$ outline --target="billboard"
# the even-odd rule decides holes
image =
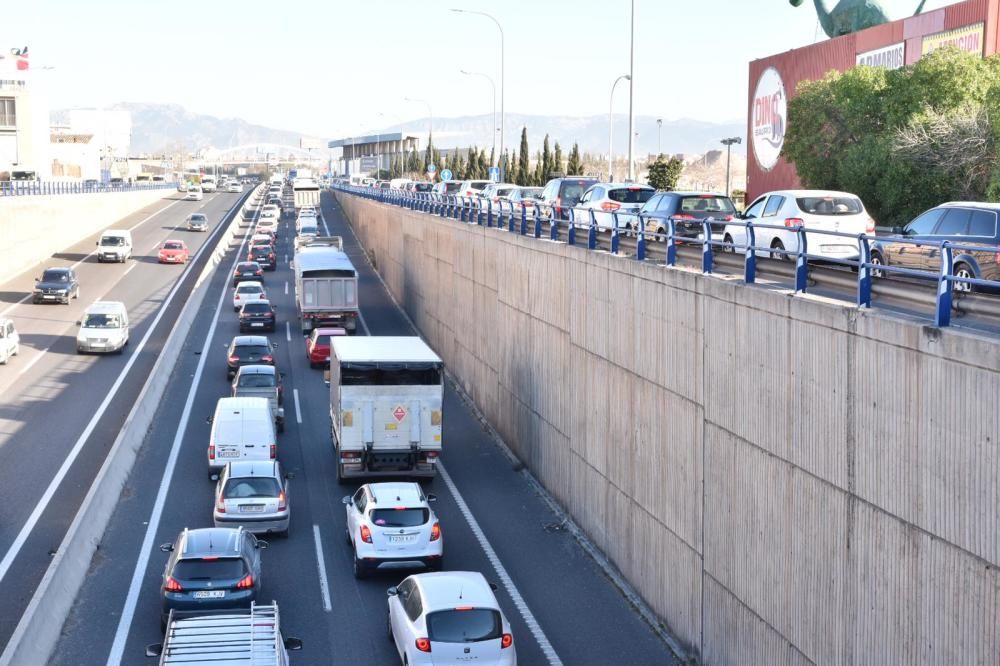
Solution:
[[[363,172],[371,172],[379,170],[379,161],[378,157],[371,156],[369,157],[364,157],[360,158],[360,170]]]
[[[310,150],[326,148],[325,142],[319,139],[304,137],[300,137],[299,146],[301,149]]]
[[[967,52],[979,55],[983,55],[984,37],[984,23],[980,22],[975,24],[955,29],[924,36],[922,40],[922,55],[926,55],[938,49],[949,46],[953,46]]]
[[[902,68],[905,64],[905,43],[901,42],[889,46],[857,54],[856,59],[856,65],[864,65],[892,70]]]
[[[758,80],[751,107],[752,119],[751,141],[755,158],[760,167],[765,171],[770,171],[777,163],[783,144],[785,134],[787,114],[787,98],[783,82],[779,73],[774,67],[768,67]]]

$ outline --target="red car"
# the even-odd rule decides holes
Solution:
[[[170,263],[175,264],[186,263],[189,258],[189,252],[185,242],[178,240],[166,240],[159,249],[158,258],[159,263]]]
[[[330,328],[317,328],[313,329],[306,342],[306,353],[311,368],[319,368],[328,366],[330,361],[331,349],[330,337],[335,336],[344,336],[348,334],[344,328]]]

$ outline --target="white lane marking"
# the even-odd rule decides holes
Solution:
[[[0,312],[0,317],[6,316],[18,306],[26,302],[32,297],[30,293],[12,304]],[[179,202],[175,201],[155,212],[142,220],[135,225],[129,228],[129,232],[134,230],[160,213]],[[75,269],[89,258],[97,253],[97,249],[91,251],[81,259],[70,266],[71,268]]]
[[[323,600],[323,607],[326,612],[332,612],[332,605],[330,592],[326,574],[325,560],[322,547],[319,525],[313,524],[313,530],[321,592]]]
[[[45,353],[49,351],[50,347],[47,347],[42,350],[26,365],[18,372],[18,376],[25,374],[29,370],[40,360],[44,357]]]
[[[363,315],[359,308],[358,313],[358,319],[360,323],[365,335],[368,336],[370,335],[370,331],[364,319]]]
[[[286,321],[286,340],[291,343],[291,335],[290,322]]]
[[[438,463],[438,470],[481,548],[492,565],[505,589],[515,605],[549,663],[554,666],[563,664],[515,585],[451,478],[442,464]]]
[[[284,294],[287,295],[288,295],[289,291],[289,285],[287,281],[286,281],[284,285]]]
[[[302,424],[302,419],[298,389],[293,389],[293,393],[295,406],[296,419],[297,423]]]
[[[131,265],[126,269],[122,275],[122,277],[123,277],[133,270],[137,265],[138,267],[138,262],[133,261]]]
[[[107,662],[108,666],[117,666],[121,663],[132,620],[134,615],[141,583],[147,567],[152,547],[160,521],[179,453],[181,443],[187,427],[196,394],[220,316],[221,309],[228,293],[229,280],[226,280],[223,285],[211,324],[203,345],[194,377],[185,402],[180,421],[177,427],[171,449],[140,551],[110,653]],[[229,270],[233,271],[241,255],[242,246],[247,242],[245,237]],[[217,225],[216,231],[223,229],[227,225]],[[208,243],[201,247],[207,247]]]
[[[92,418],[78,438],[30,515],[0,563],[0,582],[5,577],[24,544],[87,441],[113,399],[147,343],[177,292],[184,278],[183,273],[164,301],[138,346],[134,348],[125,365]],[[184,268],[185,273],[191,269],[194,264],[190,264]],[[199,249],[199,254],[207,245]]]
[[[320,218],[320,222],[323,227],[325,236],[329,236],[330,234],[327,226],[325,222],[325,218],[321,217]]]

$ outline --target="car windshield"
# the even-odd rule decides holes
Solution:
[[[241,284],[237,289],[237,293],[241,294],[259,294],[263,293],[262,288],[258,285],[254,284],[250,285],[246,284]]]
[[[257,245],[252,248],[253,256],[264,256],[269,255],[271,251],[269,246],[263,245]]]
[[[428,638],[433,642],[460,643],[474,642],[499,639],[502,631],[502,624],[499,612],[495,610],[474,608],[467,610],[449,610],[439,611],[428,614],[426,620],[428,631]]]
[[[176,562],[173,572],[173,578],[190,581],[203,580],[241,579],[246,572],[242,558],[228,558],[196,559],[183,559]]]
[[[863,206],[860,200],[854,197],[832,196],[822,196],[818,197],[801,197],[796,199],[797,205],[801,211],[814,215],[855,215],[863,212]]]
[[[124,245],[124,238],[117,236],[106,236],[101,238],[101,246],[110,246],[115,247]]]
[[[381,527],[411,527],[423,525],[428,521],[429,515],[429,511],[424,508],[395,508],[391,509],[376,509],[372,511],[371,516],[372,523]]]
[[[45,271],[42,276],[42,282],[59,282],[64,283],[69,282],[68,273],[60,271]]]
[[[222,496],[226,499],[259,498],[273,498],[278,496],[280,489],[276,480],[271,477],[244,477],[240,478],[230,478],[225,485]]]
[[[300,232],[301,235],[318,235],[318,230],[317,226],[313,225],[302,225]]]
[[[204,222],[208,219],[203,215],[197,214],[199,215],[193,215],[190,217],[190,221],[193,222]]]
[[[238,382],[238,388],[275,388],[275,380],[273,375],[263,374],[251,374],[241,376]]]
[[[245,272],[254,272],[259,269],[259,265],[252,263],[245,262],[238,265],[238,270]]]
[[[263,302],[247,303],[243,306],[243,310],[245,313],[256,314],[267,313],[271,311],[270,304]]]
[[[573,204],[577,203],[587,189],[597,181],[592,180],[568,180],[564,181],[560,190],[560,197],[563,204]]]
[[[622,188],[620,189],[613,189],[609,191],[608,198],[616,202],[634,204],[642,204],[649,200],[656,191],[652,189],[638,188]]]
[[[449,194],[454,192],[458,190],[461,184],[460,182],[446,182],[445,185],[445,192]]]
[[[483,182],[471,181],[469,187],[476,190],[482,190],[486,188],[488,184],[487,182]]]
[[[240,356],[248,356],[253,355],[262,356],[268,354],[269,352],[268,348],[264,345],[238,345],[233,352]]]
[[[167,242],[163,244],[163,249],[174,250],[178,250],[183,249],[182,243],[178,242]]]
[[[120,321],[118,315],[108,314],[88,314],[81,325],[85,328],[106,328],[111,329],[120,327]]]
[[[688,213],[721,213],[730,215],[735,213],[735,208],[730,200],[724,196],[702,195],[697,196],[683,197],[680,201],[677,212]]]

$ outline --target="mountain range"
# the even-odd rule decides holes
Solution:
[[[225,149],[247,144],[264,143],[298,146],[301,138],[316,139],[296,132],[255,125],[238,118],[224,118],[192,112],[178,105],[141,103],[119,103],[109,108],[130,111],[132,119],[132,134],[130,150],[132,154],[171,152],[181,150],[193,152],[210,148]],[[505,148],[510,151],[519,147],[521,128],[526,126],[530,151],[541,150],[544,134],[549,134],[552,148],[557,140],[567,156],[574,142],[578,142],[581,152],[606,156],[608,148],[608,116],[549,116],[508,113],[505,120]],[[637,156],[660,152],[671,154],[701,154],[718,147],[721,138],[743,136],[746,128],[742,121],[718,123],[690,119],[664,120],[658,132],[656,117],[642,115],[635,118],[636,143],[634,151]],[[492,145],[493,117],[489,114],[448,118],[437,117],[433,119],[434,143],[442,148],[477,146],[489,149]],[[429,118],[419,118],[408,122],[372,130],[365,134],[405,130],[409,134],[425,138],[430,125]],[[627,150],[628,118],[617,113],[614,117],[614,152],[623,156]],[[66,111],[57,111],[52,114],[53,122],[65,122]],[[733,147],[735,153],[746,154],[746,143]]]

